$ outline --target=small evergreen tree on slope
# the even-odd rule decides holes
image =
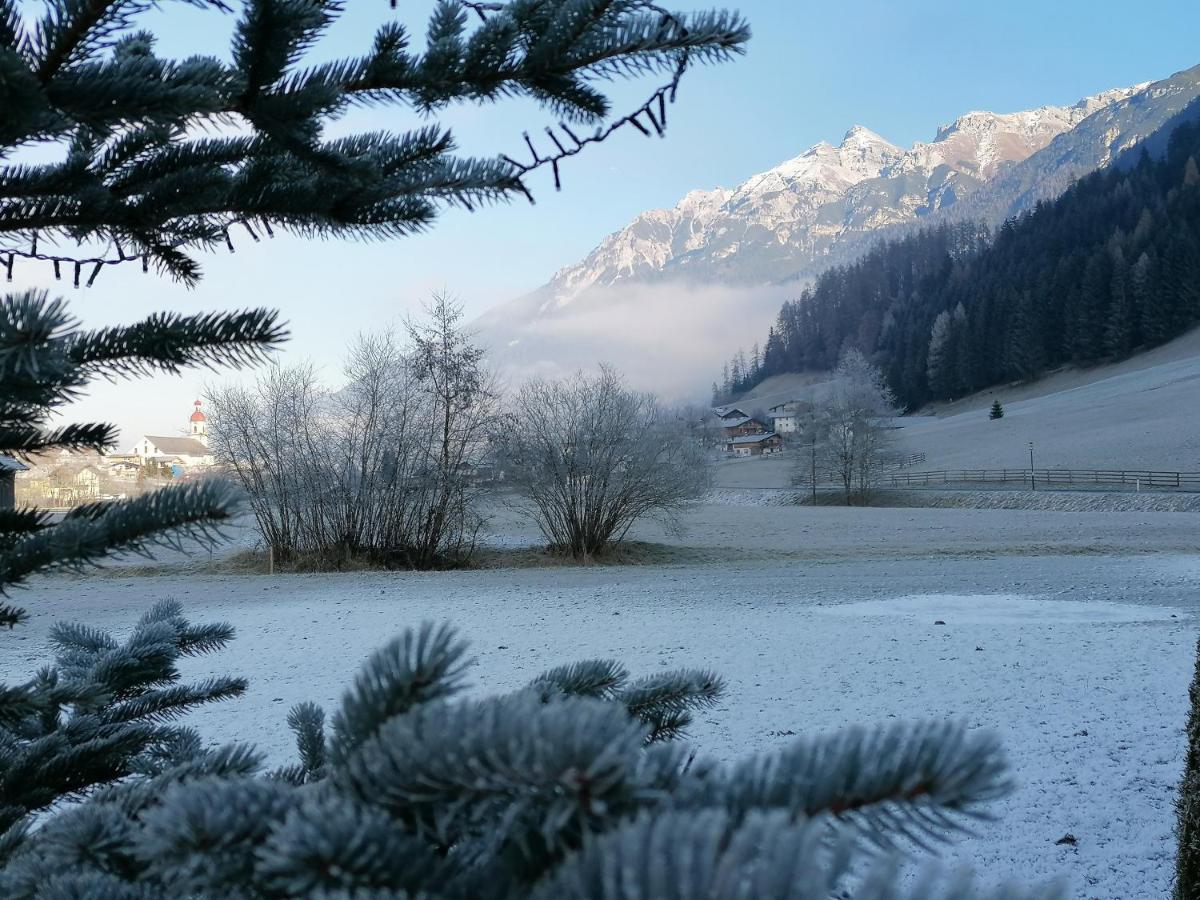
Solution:
[[[995,398],[989,412],[989,419],[993,420],[997,420],[1004,417],[1004,409],[1001,403],[998,399]]]

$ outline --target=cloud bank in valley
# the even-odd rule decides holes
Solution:
[[[478,322],[478,340],[487,347],[493,363],[505,381],[514,384],[531,377],[554,377],[608,363],[625,373],[633,387],[653,390],[671,399],[699,399],[707,397],[712,382],[718,379],[723,363],[741,347],[749,348],[755,341],[762,342],[783,301],[799,292],[797,286],[745,287],[699,286],[670,283],[632,285],[592,290],[561,308],[546,310],[533,317],[509,317],[500,309]]]

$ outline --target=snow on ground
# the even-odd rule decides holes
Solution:
[[[1038,510],[1068,512],[1200,512],[1200,492],[1147,491],[1142,493],[1114,490],[1064,490],[1057,486],[1033,492],[999,484],[975,489],[953,485],[880,491],[871,498],[871,505],[877,507],[925,507],[929,508]],[[774,506],[810,503],[810,492],[797,488],[744,487],[740,488],[715,488],[707,493],[704,503],[731,506]],[[820,502],[834,505],[840,504],[842,500],[836,488],[825,487],[821,489]],[[774,474],[765,468],[758,471],[765,475]]]
[[[191,719],[206,735],[255,742],[279,763],[293,753],[283,720],[291,704],[310,699],[331,707],[366,655],[390,635],[426,619],[450,619],[472,640],[479,661],[473,679],[482,691],[513,689],[558,662],[593,656],[618,657],[639,674],[677,666],[710,666],[729,678],[726,700],[697,723],[692,737],[703,750],[725,760],[784,746],[793,736],[898,718],[954,717],[1001,732],[1012,759],[1018,790],[995,808],[998,819],[945,853],[951,864],[972,864],[991,881],[1067,876],[1077,899],[1166,896],[1172,860],[1172,801],[1182,763],[1187,684],[1192,673],[1200,567],[1196,514],[699,506],[687,513],[692,530],[680,543],[699,564],[511,569],[441,573],[373,573],[277,576],[183,573],[139,577],[118,569],[98,578],[44,578],[19,595],[34,617],[31,625],[0,634],[0,682],[27,677],[43,659],[45,631],[53,621],[72,618],[120,631],[156,599],[177,598],[195,621],[229,620],[239,634],[229,651],[191,662],[190,674],[235,673],[250,677],[248,696],[197,712]],[[662,542],[671,540],[648,526],[637,537]],[[1054,843],[1069,832],[1077,844]]]
[[[951,468],[1020,468],[1029,466],[1028,442],[1035,442],[1035,466],[1086,469],[1148,469],[1174,471],[1200,471],[1200,435],[1195,418],[1200,406],[1200,329],[1162,347],[1117,364],[1085,370],[1064,371],[1032,384],[986,391],[938,410],[936,416],[923,415],[906,418],[900,433],[904,447],[927,452],[926,469],[937,470]],[[1005,418],[991,422],[987,414],[993,398],[1002,400]]]
[[[992,388],[950,404],[938,404],[897,421],[903,426],[897,433],[900,446],[907,452],[924,451],[928,460],[917,469],[1028,468],[1030,440],[1034,442],[1036,467],[1049,468],[1200,471],[1200,433],[1195,422],[1200,403],[1200,328],[1171,342],[1122,362],[1085,369],[1065,369],[1033,383]],[[775,375],[746,395],[738,404],[755,409],[809,396],[820,374]],[[787,475],[772,478],[769,484],[739,482],[773,471],[769,464],[755,472],[759,460],[750,461],[742,475],[731,475],[730,487],[786,487]],[[991,421],[987,414],[994,398],[1003,402],[1005,418]]]

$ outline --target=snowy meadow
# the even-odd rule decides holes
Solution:
[[[1003,735],[1017,788],[971,836],[943,851],[950,864],[972,865],[991,883],[1065,878],[1077,898],[1164,897],[1170,885],[1174,791],[1181,769],[1187,686],[1192,668],[1200,565],[1194,513],[1073,513],[1009,510],[822,509],[706,505],[688,511],[689,533],[676,540],[647,525],[636,537],[659,546],[668,562],[651,565],[509,568],[441,573],[378,572],[310,575],[206,574],[210,560],[172,561],[156,572],[117,568],[90,578],[45,578],[21,595],[34,617],[29,627],[0,634],[0,680],[26,678],[45,656],[45,632],[52,622],[78,620],[123,633],[154,600],[177,599],[194,621],[228,620],[239,633],[230,650],[192,661],[185,675],[236,674],[251,680],[246,697],[200,709],[189,718],[206,736],[255,743],[277,764],[295,756],[284,720],[290,706],[307,699],[332,707],[367,654],[396,632],[425,620],[449,620],[470,640],[477,662],[470,679],[481,694],[518,687],[552,665],[583,658],[617,657],[637,675],[683,666],[711,667],[729,680],[721,705],[699,717],[690,738],[702,753],[726,760],[783,745],[796,736],[900,719],[956,718]],[[517,546],[534,538],[499,519],[497,541]]]

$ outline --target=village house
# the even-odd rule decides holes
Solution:
[[[95,500],[100,497],[100,487],[103,476],[100,470],[94,465],[85,465],[73,474],[72,479],[78,498],[86,502]]]
[[[721,421],[725,438],[729,439],[749,435],[764,434],[769,432],[768,426],[759,420],[748,416]]]
[[[768,411],[768,416],[771,420],[772,430],[778,434],[797,433],[801,428],[801,418],[811,411],[812,404],[802,401],[789,401],[771,407]]]
[[[717,418],[726,421],[738,419],[748,418],[747,414],[737,407],[727,406],[722,407],[716,407],[713,411]]]
[[[782,438],[774,433],[768,432],[756,434],[747,434],[730,438],[727,443],[726,448],[727,452],[737,457],[746,457],[768,455],[772,455],[782,450]]]

